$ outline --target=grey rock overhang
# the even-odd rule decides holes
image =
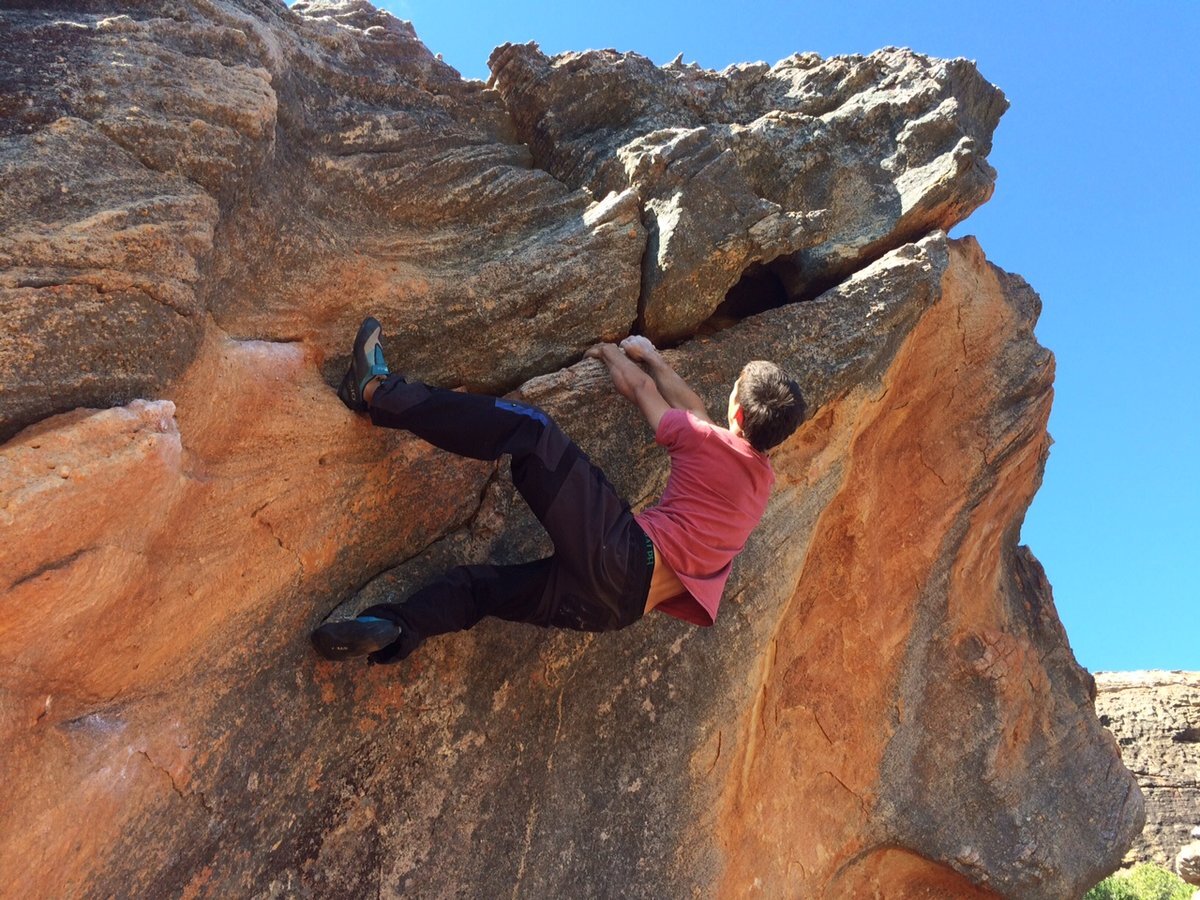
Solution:
[[[994,130],[1008,102],[966,59],[938,60],[893,47],[869,55],[821,59],[814,54],[798,54],[776,63],[732,66],[720,73],[674,63],[660,68],[637,54],[597,50],[548,58],[532,44],[500,46],[491,57],[492,78],[535,162],[572,187],[585,188],[595,196],[633,189],[641,202],[649,241],[642,276],[638,323],[655,339],[678,341],[709,317],[749,266],[776,263],[791,299],[808,299],[885,252],[937,229],[948,230],[990,197],[996,173],[986,162]]]
[[[306,342],[330,360],[326,376],[334,380],[345,334],[362,308],[403,323],[391,337],[412,371],[427,378],[498,391],[572,361],[591,343],[639,330],[670,344],[697,332],[748,270],[769,267],[783,300],[808,299],[889,250],[961,220],[990,194],[993,175],[985,159],[1005,99],[964,60],[936,61],[901,49],[822,61],[811,53],[714,72],[674,64],[659,68],[635,54],[592,52],[548,60],[532,47],[502,47],[493,56],[495,91],[464,80],[421,45],[411,26],[360,2],[116,8],[93,3],[3,13],[13,109],[0,130],[5,228],[0,237],[0,303],[17,326],[0,350],[0,437],[65,408],[117,404],[162,390],[193,359],[205,314],[239,338]],[[13,200],[34,176],[62,194],[36,214]],[[131,265],[145,273],[132,282],[113,261],[144,234],[156,243]],[[449,366],[440,343],[474,349]],[[88,339],[53,350],[55,336],[86,333]],[[125,207],[123,222],[94,214]],[[86,247],[75,236],[83,222],[90,229]]]

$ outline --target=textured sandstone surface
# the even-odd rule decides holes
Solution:
[[[677,62],[659,69],[642,57],[609,51],[546,57],[533,45],[504,45],[492,55],[493,82],[512,109],[514,122],[538,163],[568,185],[587,188],[596,196],[633,189],[641,201],[649,243],[643,264],[641,324],[651,338],[673,340],[690,334],[722,304],[747,270],[793,298],[809,297],[880,253],[935,229],[949,229],[992,195],[994,172],[986,161],[992,133],[1008,101],[965,60],[934,60],[901,50],[824,61],[814,54],[796,54],[771,67],[762,63],[737,66],[719,74]]]
[[[1130,862],[1153,862],[1170,868],[1182,848],[1193,840],[1193,830],[1200,825],[1200,672],[1141,671],[1098,673],[1096,707],[1101,722],[1113,732],[1120,746],[1124,764],[1136,777],[1145,799],[1147,825],[1130,850]]]
[[[1116,866],[1142,823],[1142,797],[1092,708],[1093,680],[1075,664],[1040,566],[1017,537],[1047,456],[1054,359],[1032,335],[1041,303],[1026,282],[989,264],[977,242],[944,234],[990,195],[994,175],[985,159],[1005,98],[965,60],[937,61],[901,49],[824,61],[810,54],[715,73],[603,51],[547,58],[530,45],[498,48],[490,85],[462,80],[401,23],[362,0],[8,4],[0,14],[0,759],[4,774],[0,876],[16,896],[975,896],[1075,896]],[[798,374],[815,414],[773,457],[779,480],[766,519],[737,563],[714,629],[654,616],[617,635],[559,634],[499,621],[433,641],[399,667],[334,666],[314,659],[306,635],[321,620],[406,591],[449,562],[523,559],[545,547],[499,467],[454,458],[349,414],[332,393],[356,323],[369,311],[385,321],[391,358],[424,380],[520,395],[552,412],[636,506],[653,501],[666,479],[666,457],[584,348],[640,329],[672,344],[671,360],[715,408],[747,358],[773,358]]]

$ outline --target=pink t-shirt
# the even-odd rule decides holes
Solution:
[[[656,550],[673,568],[687,592],[658,605],[657,610],[701,626],[713,625],[733,560],[764,513],[775,477],[768,458],[745,440],[684,410],[672,409],[663,414],[656,432],[656,442],[668,449],[672,463],[667,485],[659,503],[634,517],[652,541]]]

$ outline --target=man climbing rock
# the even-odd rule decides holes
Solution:
[[[703,627],[713,624],[732,562],[765,511],[774,476],[766,452],[790,436],[804,418],[806,407],[797,384],[774,364],[755,360],[744,367],[730,392],[725,425],[714,424],[700,398],[643,336],[593,347],[585,354],[605,364],[618,392],[637,406],[672,459],[668,484],[659,503],[635,516],[604,475],[544,412],[530,405],[437,388],[390,373],[385,361],[379,321],[367,317],[356,336],[351,363],[337,394],[351,410],[368,413],[375,425],[407,430],[441,449],[474,459],[493,460],[510,453],[513,483],[550,536],[555,552],[545,559],[514,565],[456,566],[400,603],[374,604],[353,619],[325,622],[311,634],[316,651],[331,661],[366,656],[374,663],[392,663],[403,659],[431,636],[470,628],[487,616],[551,627],[598,632],[625,628],[654,608]]]

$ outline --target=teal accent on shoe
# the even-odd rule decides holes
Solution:
[[[367,372],[363,377],[359,385],[359,396],[365,396],[365,390],[370,381],[377,377],[386,377],[391,374],[389,368],[383,356],[383,351],[381,346],[377,344],[373,347],[374,357]]]
[[[358,397],[363,397],[367,385],[373,378],[389,376],[390,371],[385,359],[381,339],[382,328],[378,321],[372,317],[367,317],[360,328],[355,343],[354,360]]]
[[[385,359],[381,339],[382,326],[374,317],[368,316],[361,324],[354,341],[350,363],[337,392],[338,396],[347,407],[356,412],[368,411],[363,392],[372,379],[391,375]]]

